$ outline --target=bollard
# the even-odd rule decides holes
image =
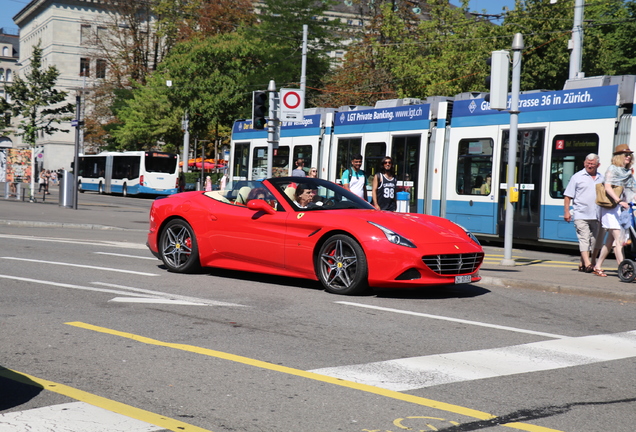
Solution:
[[[75,204],[75,198],[73,186],[74,186],[74,174],[64,169],[62,176],[60,180],[59,191],[59,206],[61,207],[74,208]]]
[[[401,192],[397,192],[397,212],[405,213],[409,213],[410,211],[410,193],[402,191]]]

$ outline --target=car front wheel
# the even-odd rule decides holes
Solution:
[[[170,272],[185,273],[192,272],[200,267],[197,242],[193,229],[188,223],[180,219],[176,219],[169,222],[163,230],[160,238],[159,249],[160,257]]]
[[[368,267],[366,257],[361,247],[355,240],[348,236],[344,235],[334,235],[325,241],[320,250],[315,262],[315,266],[318,277],[325,288],[329,292],[337,294],[355,295],[360,294],[367,290],[368,286],[367,278],[368,276]]]

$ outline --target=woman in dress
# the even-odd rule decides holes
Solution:
[[[593,271],[594,275],[603,277],[607,276],[603,270],[602,265],[613,245],[618,265],[623,261],[623,246],[620,239],[621,229],[619,218],[620,213],[629,209],[630,205],[628,203],[633,201],[634,197],[634,189],[635,183],[632,169],[633,159],[633,153],[629,148],[627,144],[621,144],[615,148],[614,154],[611,164],[605,174],[605,190],[608,196],[619,204],[612,208],[600,207],[601,220],[601,224],[603,231],[609,230],[609,234],[601,250]],[[617,196],[617,192],[613,190],[612,186],[623,186],[623,191],[621,196]],[[604,236],[600,235],[599,240]]]

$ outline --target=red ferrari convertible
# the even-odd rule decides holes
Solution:
[[[336,184],[320,179],[292,177],[282,177],[259,181],[242,181],[226,191],[187,192],[157,199],[151,207],[148,245],[153,254],[162,260],[169,271],[187,273],[205,266],[319,280],[330,293],[356,295],[371,287],[411,287],[446,284],[460,284],[480,281],[478,270],[485,254],[476,238],[460,226],[443,218],[413,213],[396,213],[376,210],[367,202]]]

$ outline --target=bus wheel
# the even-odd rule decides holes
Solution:
[[[81,182],[82,181],[78,182],[78,190],[81,194],[82,193],[85,191],[82,189],[82,185]]]
[[[127,197],[128,196],[127,191],[127,186],[125,183],[122,188],[122,195],[123,197]]]
[[[104,194],[103,184],[100,182],[98,186],[98,194]]]

